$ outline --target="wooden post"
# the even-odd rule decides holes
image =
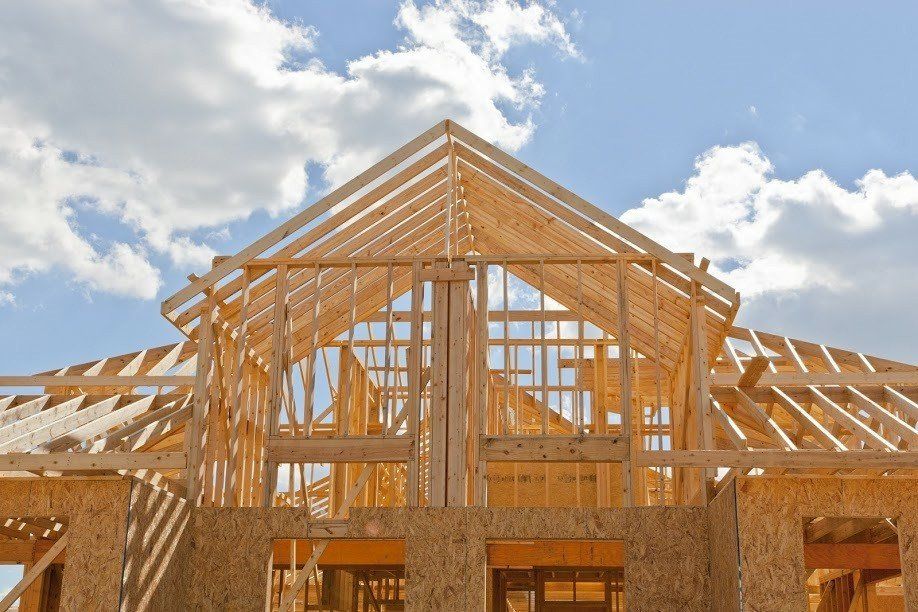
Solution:
[[[319,317],[321,309],[322,270],[317,262],[314,267],[314,290],[311,329],[311,346],[306,369],[302,374],[304,381],[304,433],[305,437],[311,437],[314,416],[315,374],[319,348]]]
[[[209,382],[212,365],[212,302],[209,298],[202,307],[199,324],[194,401],[191,419],[185,434],[184,446],[188,456],[186,469],[187,491],[187,499],[195,506],[199,505],[202,488],[203,449],[204,425],[209,405]]]
[[[657,450],[663,450],[663,436],[662,431],[663,427],[662,412],[662,386],[661,379],[662,375],[660,366],[659,315],[658,279],[657,274],[657,261],[654,259],[652,268],[653,298],[654,348],[655,401],[657,423]],[[659,505],[665,505],[665,491],[664,468],[660,466],[658,476],[658,493],[657,497]]]
[[[502,433],[506,436],[509,432],[509,422],[510,366],[509,333],[510,333],[509,314],[508,263],[504,259],[502,267],[503,311],[504,316],[503,327],[503,349],[504,375],[502,415],[503,420],[502,427]]]
[[[420,448],[419,423],[421,396],[421,373],[423,357],[423,284],[420,280],[421,262],[414,262],[412,273],[412,286],[410,332],[410,346],[407,356],[408,377],[407,416],[407,433],[414,442],[411,455],[407,465],[407,505],[412,508],[419,505],[419,452]]]
[[[477,434],[474,439],[474,448],[478,454],[481,436],[487,433],[488,415],[489,361],[488,282],[488,264],[480,261],[477,265],[477,289],[476,293],[477,305],[476,364],[477,372],[476,381],[477,387],[476,392]],[[479,459],[476,464],[476,476],[474,486],[474,505],[479,506],[486,506],[487,480],[487,463]]]
[[[628,311],[627,276],[626,264],[625,260],[619,260],[617,264],[618,314],[618,330],[621,410],[622,436],[629,440],[630,456],[634,457],[641,444],[639,433],[634,422],[634,408],[632,398],[631,359]],[[628,507],[634,505],[635,498],[633,487],[632,461],[624,461],[621,466],[622,472],[623,500],[624,506]]]
[[[707,337],[705,332],[706,324],[705,305],[704,296],[697,286],[693,283],[691,320],[693,387],[695,410],[698,421],[698,448],[704,450],[714,450],[713,427],[713,417],[710,399],[710,367],[708,357]],[[716,478],[716,469],[709,468],[702,470],[701,493],[701,503],[706,504],[708,497],[708,483]]]
[[[449,282],[435,281],[432,283],[431,372],[431,392],[429,418],[430,436],[429,441],[430,498],[428,502],[431,507],[442,507],[446,505],[447,432],[449,345]],[[436,263],[434,270],[445,269],[446,264]]]
[[[356,296],[358,280],[357,265],[351,264],[351,274],[348,327],[348,337],[347,350],[339,361],[339,370],[345,373],[342,383],[339,387],[339,407],[343,415],[343,436],[348,436],[350,432],[351,396],[355,355],[354,350],[354,338],[356,322]]]
[[[539,266],[541,331],[540,360],[541,404],[541,435],[549,435],[549,420],[548,380],[547,376],[548,370],[548,357],[546,339],[546,321],[545,304],[546,302],[544,261],[540,261]],[[533,357],[533,372],[535,368],[535,362]],[[548,481],[546,474],[546,487]]]
[[[607,430],[607,410],[606,406],[607,384],[607,348],[605,343],[596,343],[594,347],[594,380],[591,407],[591,413],[593,424],[593,432],[597,434],[605,434]],[[602,507],[607,507],[611,505],[610,487],[610,468],[608,464],[600,463],[596,465],[597,479],[597,506]]]
[[[275,286],[275,302],[273,314],[273,337],[271,361],[269,369],[268,422],[267,427],[269,436],[276,436],[279,431],[279,422],[283,399],[283,379],[286,367],[286,351],[287,327],[286,323],[288,294],[287,290],[288,270],[286,265],[282,264],[277,267]],[[277,487],[277,463],[272,461],[265,461],[267,489],[262,499],[262,507],[272,507]]]
[[[585,427],[584,406],[584,393],[582,389],[583,373],[583,364],[585,360],[583,343],[584,333],[583,301],[582,290],[582,262],[577,260],[577,318],[577,343],[575,349],[575,374],[574,379],[575,383],[574,400],[575,422],[579,433],[583,436]]]
[[[448,388],[447,407],[447,427],[446,506],[465,506],[467,502],[467,422],[468,412],[466,404],[467,390],[467,308],[469,301],[469,284],[467,280],[449,281],[449,306],[447,384]],[[456,272],[468,271],[468,265],[463,261],[455,261],[450,268]]]
[[[239,458],[241,445],[239,437],[242,419],[244,382],[247,350],[248,308],[249,308],[251,272],[249,268],[244,268],[242,273],[243,279],[243,286],[241,296],[240,322],[236,339],[236,352],[230,391],[232,429],[229,459],[229,487],[234,505],[241,505],[241,485],[240,480],[242,471]]]

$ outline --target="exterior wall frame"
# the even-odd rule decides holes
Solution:
[[[806,517],[826,516],[837,517],[881,517],[896,518],[897,522],[906,610],[918,610],[918,479],[889,477],[881,479],[832,475],[822,478],[814,477],[740,478],[736,480],[737,517],[741,583],[741,609],[749,611],[797,611],[806,608],[804,549],[802,520]]]

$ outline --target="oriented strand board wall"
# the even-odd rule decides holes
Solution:
[[[740,605],[739,562],[739,552],[737,522],[736,481],[731,479],[708,505],[708,526],[712,605],[714,610],[738,610]]]
[[[407,603],[411,610],[486,610],[486,541],[493,539],[589,539],[623,540],[625,544],[625,601],[631,610],[708,610],[707,511],[701,508],[663,508],[645,507],[625,509],[497,508],[421,509],[412,511],[409,518],[406,547]]]
[[[190,568],[188,562],[191,552],[191,538],[189,530],[190,508],[183,498],[151,486],[139,480],[134,480],[131,487],[122,593],[122,609],[128,611],[157,610],[184,610],[190,579]]]
[[[897,519],[906,606],[907,610],[918,610],[918,479],[874,479],[836,477],[828,478],[742,478],[737,480],[738,528],[741,565],[743,609],[751,611],[798,611],[806,608],[802,518],[817,516],[834,516],[889,517]]]
[[[67,548],[62,582],[61,609],[69,611],[118,610],[119,603],[125,540],[127,528],[128,499],[131,482],[121,478],[103,479],[46,478],[42,479],[0,479],[0,516],[30,516],[41,517],[60,516],[69,518],[70,539]]]
[[[308,511],[303,508],[196,508],[192,514],[190,567],[191,583],[188,594],[188,608],[198,610],[260,610],[264,608],[267,594],[268,572],[274,539],[303,539],[316,538],[311,531]],[[401,539],[405,537],[405,511],[400,509],[367,509],[352,510],[354,516],[348,523],[348,536],[361,539]]]
[[[486,610],[486,540],[491,539],[623,539],[626,553],[625,594],[631,610],[705,610],[709,608],[707,511],[700,507],[663,508],[589,509],[529,508],[354,509],[347,525],[347,538],[406,538],[407,603],[410,610]],[[255,610],[264,605],[272,539],[316,537],[302,509],[202,508],[194,512],[192,536],[193,560],[189,607],[196,609]]]
[[[496,462],[488,464],[487,502],[489,507],[596,507],[596,464],[548,463],[511,463]],[[613,481],[620,484],[620,469],[613,471]],[[622,487],[613,485],[611,491],[619,491]],[[579,481],[579,493],[576,485]]]

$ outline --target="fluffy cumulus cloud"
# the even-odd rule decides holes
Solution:
[[[533,135],[532,112],[544,92],[532,71],[512,75],[501,61],[508,48],[523,44],[553,45],[563,57],[580,56],[561,19],[546,5],[505,0],[402,2],[393,19],[405,36],[401,45],[351,60],[341,73],[322,64],[317,32],[308,26],[283,22],[246,0],[161,0],[113,5],[104,1],[6,3],[0,12],[0,278],[5,302],[13,299],[8,286],[28,274],[58,267],[89,289],[145,298],[154,298],[162,280],[152,257],[159,256],[180,267],[204,265],[214,253],[199,237],[262,209],[275,214],[301,205],[307,186],[306,164],[318,164],[331,184],[342,182],[418,132],[449,115],[504,147],[517,149]],[[80,221],[101,216],[118,226],[119,239],[95,234]]]
[[[770,159],[753,143],[712,148],[696,160],[694,172],[682,189],[644,200],[640,206],[624,213],[620,218],[676,251],[691,251],[711,259],[713,271],[740,291],[746,304],[740,315],[746,322],[820,340],[819,334],[869,350],[871,346],[903,358],[918,358],[911,341],[898,339],[897,327],[918,322],[912,305],[918,300],[915,262],[918,257],[918,180],[908,172],[893,176],[871,169],[849,187],[841,186],[825,173],[815,169],[794,180],[778,179]]]

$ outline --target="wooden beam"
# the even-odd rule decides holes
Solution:
[[[0,564],[23,564],[28,565],[33,563],[37,557],[43,556],[57,541],[53,539],[5,539],[0,541]],[[65,560],[65,552],[61,552],[53,562],[62,564]]]
[[[494,462],[619,462],[629,460],[629,446],[627,437],[623,436],[590,434],[592,435],[508,435],[504,436],[490,435],[481,437],[481,457],[483,461]]]
[[[645,466],[666,467],[700,467],[715,468],[719,467],[754,468],[780,467],[795,469],[874,469],[883,470],[918,469],[918,452],[895,452],[864,450],[833,451],[827,450],[803,450],[791,451],[764,449],[747,451],[713,450],[701,451],[697,450],[645,451],[639,455],[638,463]]]
[[[192,506],[197,506],[200,501],[203,485],[201,473],[205,459],[204,436],[206,419],[211,408],[209,400],[210,396],[209,389],[211,382],[211,371],[213,367],[212,319],[213,309],[213,296],[209,295],[205,304],[202,308],[196,359],[196,373],[194,391],[194,399],[190,421],[185,431],[184,448],[187,454],[186,484],[187,498]]]
[[[911,371],[867,372],[849,372],[827,373],[809,372],[805,373],[795,372],[766,373],[757,382],[758,386],[783,386],[830,385],[918,385],[918,370]],[[737,373],[715,373],[712,377],[712,386],[727,387],[738,386],[742,375]]]
[[[413,449],[414,442],[411,438],[402,437],[349,436],[329,438],[306,438],[272,437],[267,441],[267,455],[268,461],[279,463],[330,463],[407,462]]]
[[[515,567],[525,568],[542,566],[555,567],[624,567],[624,542],[616,540],[531,540],[533,541],[491,542],[486,543],[487,566],[508,568]]]
[[[476,319],[474,368],[476,389],[474,390],[476,431],[473,436],[478,437],[488,434],[488,415],[490,376],[489,359],[489,309],[488,264],[479,262],[476,267],[477,288],[476,293]],[[473,485],[473,505],[485,507],[487,490],[487,463],[482,459],[480,445],[476,444],[473,459],[477,459],[473,466],[475,478]]]
[[[847,389],[854,404],[861,410],[869,414],[871,418],[882,424],[886,432],[895,434],[910,446],[914,446],[918,441],[918,429],[910,425],[878,403],[867,397],[864,393],[852,386],[848,386]]]
[[[749,448],[749,442],[743,431],[737,425],[733,420],[723,409],[715,399],[711,396],[710,400],[714,416],[720,424],[725,433],[735,448],[744,450]]]
[[[425,282],[429,281],[436,282],[440,282],[467,281],[474,280],[474,274],[470,268],[463,269],[445,268],[434,268],[430,269],[425,269],[420,272],[420,281]]]
[[[407,434],[415,443],[407,465],[406,502],[407,507],[417,507],[419,503],[420,458],[419,425],[422,386],[423,340],[423,300],[424,284],[418,279],[422,268],[420,262],[414,262],[412,270],[411,307],[410,330],[410,345],[406,354],[408,386],[408,395],[405,401],[405,407],[407,422]]]
[[[900,552],[898,543],[804,543],[804,561],[806,569],[901,569],[901,563]]]
[[[446,506],[457,507],[467,505],[467,489],[468,459],[467,455],[468,391],[468,337],[471,331],[468,326],[468,310],[470,303],[470,288],[468,280],[450,280],[448,284],[449,289],[448,306],[448,339],[447,366],[448,374],[447,429]],[[454,272],[474,276],[471,270],[463,261],[455,260],[450,269]]]
[[[643,440],[641,436],[639,415],[635,414],[635,408],[632,396],[632,368],[631,355],[628,289],[626,263],[620,260],[617,264],[617,280],[616,285],[618,321],[619,358],[620,362],[619,375],[620,410],[622,434],[628,440],[628,450],[631,456],[642,450]],[[632,507],[644,495],[642,479],[634,477],[632,456],[621,463],[623,502],[624,507]],[[605,366],[608,367],[608,362],[604,360]]]
[[[392,566],[405,564],[405,540],[368,540],[338,539],[330,542],[318,558],[317,566]],[[312,555],[314,544],[312,540],[304,539],[295,540],[287,539],[273,540],[273,556],[275,568],[290,568],[291,548],[296,549],[296,558],[305,561]]]
[[[742,387],[754,387],[768,367],[770,361],[768,357],[758,355],[753,357],[746,366],[739,379],[737,386]]]
[[[36,375],[34,376],[0,376],[0,387],[101,387],[105,386],[118,387],[168,387],[189,386],[194,385],[195,376],[158,376],[136,375],[127,376],[109,375],[94,376],[90,375]]]
[[[428,421],[430,441],[429,445],[429,491],[428,504],[433,507],[446,507],[446,486],[448,424],[447,420],[450,382],[448,374],[449,362],[449,282],[444,282],[431,283],[432,295],[431,300],[433,315],[431,330],[431,392]],[[436,264],[442,267],[447,264]]]
[[[884,450],[897,451],[897,447],[881,436],[875,431],[856,418],[833,401],[816,386],[809,387],[814,402],[824,413],[828,415],[837,423],[849,431],[860,441],[869,447]]]
[[[186,452],[139,452],[125,453],[119,452],[99,453],[64,452],[42,454],[20,453],[0,454],[0,472],[9,471],[77,471],[110,470],[173,470],[186,468]]]

